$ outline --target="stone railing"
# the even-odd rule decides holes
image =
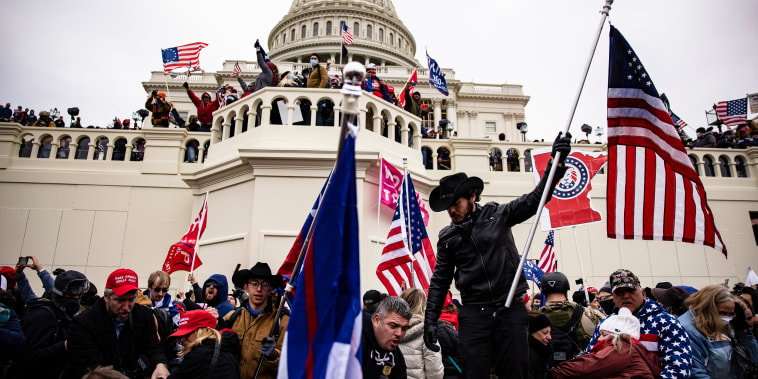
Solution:
[[[340,106],[343,96],[339,90],[274,87],[267,87],[248,96],[215,112],[212,130],[212,142],[214,143],[229,139],[263,124],[272,124],[340,127]],[[386,138],[419,150],[422,135],[420,130],[421,122],[420,118],[365,91],[359,100],[360,122],[362,127]]]

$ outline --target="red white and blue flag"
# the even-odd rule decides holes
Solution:
[[[346,24],[342,23],[342,37],[345,44],[346,45],[351,45],[353,41],[353,35]]]
[[[404,108],[406,103],[405,100],[405,96],[406,90],[412,96],[417,84],[417,71],[418,70],[414,69],[413,73],[406,84],[400,92],[398,96],[398,101],[400,108]]]
[[[539,258],[539,267],[543,273],[548,273],[553,272],[557,270],[557,264],[555,255],[554,242],[554,231],[551,229],[545,241],[545,244]]]
[[[716,112],[722,122],[731,127],[743,125],[747,123],[747,98],[740,99],[727,101],[722,101],[716,104]]]
[[[162,270],[169,274],[178,271],[193,271],[202,264],[201,259],[196,254],[197,241],[201,238],[207,224],[208,194],[206,193],[203,204],[198,215],[181,240],[171,246],[163,265]]]
[[[313,235],[308,247],[301,273],[296,280],[297,291],[283,344],[279,365],[278,378],[362,378],[360,351],[362,331],[362,321],[356,176],[355,155],[355,136],[350,132],[344,142],[343,149],[322,199],[323,204],[314,223]]]
[[[541,229],[545,231],[583,224],[594,223],[603,220],[600,211],[594,208],[591,201],[591,180],[607,162],[608,157],[607,152],[590,152],[575,150],[569,154],[564,163],[567,168],[565,175],[558,183],[553,193],[553,198],[546,204],[541,216]],[[536,184],[545,173],[545,169],[550,158],[551,147],[532,150],[532,167],[539,168],[533,172]]]
[[[232,78],[238,77],[241,72],[241,68],[238,61],[234,65],[231,75]]]
[[[635,52],[617,29],[611,25],[607,112],[608,121],[609,165],[607,183],[607,234],[609,238],[677,241],[707,245],[726,254],[724,243],[715,225],[713,214],[707,203],[705,189],[686,152],[672,120],[651,79]]]
[[[256,42],[259,46],[265,63],[271,63],[271,61],[269,57],[263,48],[260,44],[259,40],[256,40]]]
[[[208,46],[208,44],[200,42],[193,43],[164,49],[161,49],[162,53],[162,58],[164,66],[164,74],[167,74],[173,70],[179,68],[185,68],[189,66],[190,70],[200,70],[199,55],[202,49]]]
[[[427,292],[436,261],[433,249],[424,225],[418,203],[414,195],[407,197],[406,193],[415,194],[415,189],[409,174],[407,174],[401,190],[386,242],[376,272],[380,280],[386,286],[389,296],[399,296],[404,289],[411,288],[419,288]]]

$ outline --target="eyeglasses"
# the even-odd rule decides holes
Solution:
[[[156,293],[161,293],[159,292],[166,293],[167,293],[169,289],[169,288],[165,287],[167,288],[154,288],[152,291]]]
[[[246,284],[250,285],[253,289],[256,289],[260,287],[265,290],[271,288],[271,284],[267,281],[260,281],[262,282],[255,281],[251,281]]]

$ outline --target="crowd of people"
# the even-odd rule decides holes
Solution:
[[[726,130],[722,133],[713,129],[713,127],[705,128],[701,127],[696,130],[697,135],[695,141],[680,132],[680,136],[685,147],[694,148],[694,147],[713,148],[727,148],[744,149],[753,146],[758,146],[758,128],[753,128],[743,125],[733,129]]]

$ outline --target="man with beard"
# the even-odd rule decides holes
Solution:
[[[241,308],[231,314],[224,317],[218,328],[224,326],[233,330],[239,336],[241,347],[240,374],[241,378],[249,378],[253,376],[260,360],[263,358],[259,378],[275,378],[278,372],[279,358],[282,346],[284,334],[288,323],[288,316],[282,314],[278,320],[274,317],[276,312],[270,299],[272,290],[282,285],[284,279],[279,275],[273,275],[268,264],[259,261],[250,270],[242,269],[235,273],[232,279],[235,286],[244,288],[248,295],[248,300],[241,304]],[[275,323],[278,323],[273,337],[267,336]]]
[[[80,299],[89,290],[89,282],[85,275],[76,271],[65,271],[56,277],[49,301],[43,298],[32,301],[27,304],[26,314],[21,322],[27,341],[22,357],[13,367],[12,372],[19,376],[39,378],[58,378],[63,369],[66,358],[66,341],[70,324],[74,316],[81,310]]]
[[[227,297],[229,292],[228,287],[228,282],[225,276],[220,274],[211,275],[204,283],[202,289],[197,283],[192,273],[189,278],[193,286],[193,290],[195,294],[195,301],[200,304],[205,303],[205,307],[199,307],[205,309],[208,307],[212,307],[216,309],[219,317],[223,317],[234,311],[234,306],[229,302]],[[190,304],[186,307],[190,310],[199,308]],[[185,300],[185,304],[189,303]]]
[[[409,327],[409,321],[413,315],[406,301],[399,297],[391,296],[381,301],[373,315],[364,313],[362,348],[363,378],[406,378],[406,363],[402,353],[398,346],[403,339]]]
[[[65,345],[68,351],[68,357],[61,378],[81,378],[87,370],[100,366],[111,366],[129,378],[142,378],[152,374],[152,378],[165,378],[169,376],[166,356],[161,348],[157,333],[154,316],[150,308],[135,303],[138,295],[138,278],[136,273],[129,269],[118,269],[111,273],[107,280],[103,298],[74,318],[69,329],[69,334]]]

